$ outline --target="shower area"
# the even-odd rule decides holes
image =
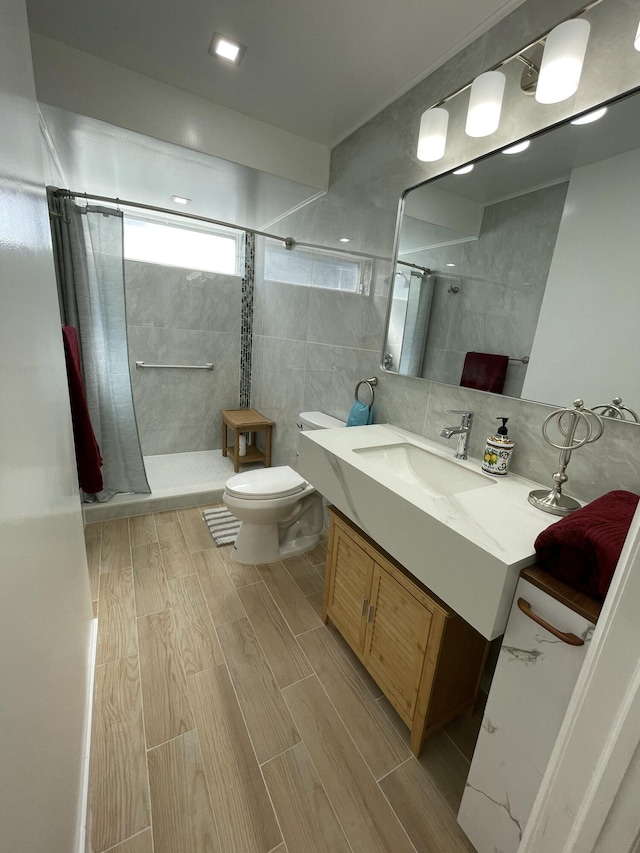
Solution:
[[[63,324],[77,331],[88,411],[102,459],[102,489],[82,483],[86,520],[99,520],[220,500],[226,479],[233,474],[233,461],[222,456],[221,410],[250,404],[252,295],[254,284],[255,237],[253,232],[232,228],[217,228],[148,210],[123,213],[120,207],[50,189],[49,193]]]
[[[201,494],[204,501],[219,498],[217,494],[233,471],[230,460],[222,457],[221,409],[238,407],[240,395],[242,278],[236,275],[200,271],[127,259],[124,264],[129,363],[133,397],[144,463],[152,494],[158,500],[169,496]]]

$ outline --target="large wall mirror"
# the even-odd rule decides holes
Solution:
[[[569,121],[530,138],[528,146],[514,146],[406,191],[402,200],[397,233],[393,283],[383,355],[383,367],[391,372],[563,406],[580,396],[603,414],[634,421],[640,411],[640,92],[635,92],[608,104],[598,120],[579,124]]]

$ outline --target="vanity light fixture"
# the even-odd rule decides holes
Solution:
[[[446,266],[449,267],[454,267],[457,265],[453,263],[446,263]]]
[[[590,23],[586,19],[574,18],[560,24],[551,31],[547,37],[538,79],[535,96],[536,101],[543,104],[551,104],[560,102],[572,96],[577,90],[583,65],[590,29]]]
[[[417,154],[418,159],[425,162],[433,162],[442,158],[445,152],[449,114],[445,109],[436,107],[425,111],[421,117]]]
[[[504,74],[499,71],[488,71],[478,76],[472,83],[465,130],[467,135],[473,137],[482,137],[490,135],[498,128],[506,79]]]
[[[453,171],[453,175],[462,175],[470,173],[474,169],[474,164],[469,164]]]
[[[488,136],[498,128],[505,85],[505,76],[498,70],[514,59],[518,59],[526,66],[520,82],[521,91],[528,96],[534,94],[539,103],[557,103],[573,95],[578,87],[590,31],[590,23],[580,16],[600,4],[604,0],[590,0],[572,16],[516,53],[502,60],[491,69],[434,104],[421,115],[417,158],[427,162],[441,159],[445,152],[448,121],[448,112],[443,107],[467,89],[471,90],[465,131],[468,135],[474,137]],[[634,44],[635,49],[640,51],[640,28],[639,24]],[[457,169],[453,174],[465,174]]]
[[[346,243],[350,242],[350,238],[344,237],[340,238],[339,237],[339,242],[344,243]]]
[[[573,125],[582,125],[591,123],[596,121],[601,118],[605,115],[607,111],[607,107],[603,107],[592,111],[580,117],[575,119],[570,122]]]
[[[172,195],[170,200],[175,203],[179,204],[184,205],[188,204],[191,200],[191,199],[184,197],[176,195]]]
[[[238,66],[243,58],[247,47],[220,33],[215,32],[209,50],[210,54],[220,57],[229,61]]]
[[[525,140],[521,142],[508,147],[502,150],[502,154],[515,154],[520,153],[528,149],[530,145],[530,140]]]

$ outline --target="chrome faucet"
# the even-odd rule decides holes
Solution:
[[[460,425],[451,427],[446,427],[441,430],[440,436],[449,439],[454,435],[458,436],[457,452],[454,454],[454,458],[466,460],[471,430],[474,414],[472,411],[464,410],[448,410],[449,413],[456,414],[460,414],[462,417]]]

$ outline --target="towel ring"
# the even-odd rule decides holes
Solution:
[[[378,383],[378,379],[374,376],[369,379],[364,379],[359,381],[356,386],[354,395],[356,401],[360,402],[358,396],[360,387],[363,385],[367,385],[370,395],[370,402],[366,404],[370,407],[373,406],[375,397],[374,388]]]

